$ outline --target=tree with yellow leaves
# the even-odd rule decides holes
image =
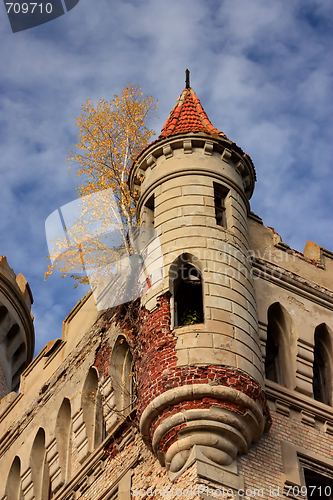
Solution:
[[[157,105],[151,96],[143,96],[140,87],[129,84],[123,90],[121,96],[115,95],[111,103],[101,99],[95,106],[89,99],[82,107],[82,115],[76,119],[79,130],[78,152],[71,152],[67,160],[75,163],[79,167],[75,176],[84,176],[85,180],[77,189],[81,199],[79,216],[65,229],[66,237],[60,237],[52,242],[57,251],[48,257],[54,261],[45,273],[46,277],[52,273],[56,266],[65,275],[75,268],[79,269],[83,267],[98,268],[100,262],[113,262],[119,258],[119,249],[115,252],[113,246],[105,243],[102,238],[116,219],[122,242],[129,242],[125,250],[129,255],[131,251],[130,242],[134,239],[132,227],[138,224],[135,215],[135,201],[131,195],[127,184],[128,172],[135,158],[149,142],[154,133],[148,126],[148,122],[156,112]],[[89,283],[87,276],[77,275],[73,277],[81,283]],[[103,200],[107,199],[107,190],[112,193],[113,203],[107,203]],[[96,231],[96,221],[99,221],[98,227]],[[92,226],[94,229],[92,238]]]

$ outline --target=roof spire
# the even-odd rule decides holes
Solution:
[[[186,73],[186,87],[183,91],[165,123],[160,134],[159,139],[180,134],[192,132],[202,132],[219,138],[226,137],[224,133],[213,127],[198,98],[190,86],[189,75],[189,71],[187,68]]]
[[[185,71],[186,76],[185,85],[186,83],[185,88],[188,88],[186,89],[190,88],[190,72],[187,68]]]

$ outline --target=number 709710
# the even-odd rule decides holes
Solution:
[[[36,8],[36,13],[43,13],[43,3],[37,4],[39,3],[22,3],[22,5],[19,3],[6,3],[7,9],[7,13],[10,13],[12,8],[12,13],[18,14],[22,12],[24,14],[30,13],[33,14]],[[50,14],[52,11],[52,3],[48,3],[44,6],[46,14]]]

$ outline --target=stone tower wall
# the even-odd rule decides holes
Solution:
[[[143,298],[142,303],[150,311],[156,304],[156,297],[170,290],[170,266],[183,252],[193,256],[192,264],[198,267],[203,277],[204,324],[197,327],[183,328],[179,333],[177,344],[178,366],[190,364],[221,364],[239,368],[255,378],[259,384],[263,383],[255,297],[252,279],[247,222],[248,201],[244,192],[243,179],[227,152],[208,150],[204,141],[202,147],[193,148],[189,153],[184,147],[172,150],[172,156],[163,154],[157,158],[153,166],[147,168],[141,188],[141,196],[138,206],[140,217],[144,223],[146,202],[154,193],[155,203],[154,226],[159,236],[164,259],[163,284],[147,293]],[[226,227],[217,226],[215,216],[213,182],[227,187],[228,193],[225,200]],[[200,330],[200,340],[195,343],[196,330]]]
[[[252,192],[254,179],[253,165],[246,156],[230,149],[217,140],[208,140],[206,136],[188,134],[183,137],[169,138],[152,145],[138,160],[132,172],[132,178],[140,178],[141,186],[137,209],[142,225],[153,225],[158,235],[164,260],[161,284],[147,292],[140,302],[144,309],[140,315],[138,333],[134,340],[138,353],[136,365],[139,388],[139,407],[140,429],[145,441],[153,450],[173,479],[182,473],[197,453],[219,465],[231,464],[237,453],[246,453],[252,441],[256,441],[269,426],[270,418],[263,389],[264,384],[254,288],[252,280],[247,219],[249,208],[247,196]],[[183,270],[189,265],[197,269],[201,276],[203,319],[190,325],[179,325],[176,306],[177,283],[181,283]],[[216,192],[223,193],[224,221],[222,225],[217,224],[215,202]],[[154,260],[154,251],[149,259]]]

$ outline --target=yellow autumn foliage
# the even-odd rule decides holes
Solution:
[[[132,227],[138,225],[135,215],[135,201],[131,195],[127,182],[129,170],[135,158],[149,143],[155,132],[147,126],[151,119],[155,117],[157,104],[151,96],[144,96],[140,87],[129,84],[123,90],[121,96],[115,95],[111,103],[101,99],[95,106],[89,99],[82,107],[82,114],[76,121],[76,125],[79,130],[77,148],[76,152],[70,151],[67,160],[76,166],[75,175],[84,178],[83,183],[77,187],[77,195],[82,198],[80,215],[67,231],[66,238],[60,236],[54,243],[61,258],[61,271],[63,276],[88,265],[90,268],[103,260],[109,263],[119,258],[119,254],[103,242],[102,237],[91,238],[91,227],[97,219],[101,221],[99,229],[95,235],[100,236],[106,232],[111,220],[117,219],[119,230],[122,236],[122,241],[131,241]],[[107,204],[102,202],[105,190],[112,192],[115,204]],[[88,278],[84,275],[71,275],[80,283],[88,283]],[[45,279],[52,273],[58,263],[49,266],[45,274]],[[101,200],[96,204],[96,196]],[[130,253],[130,246],[126,251]]]

